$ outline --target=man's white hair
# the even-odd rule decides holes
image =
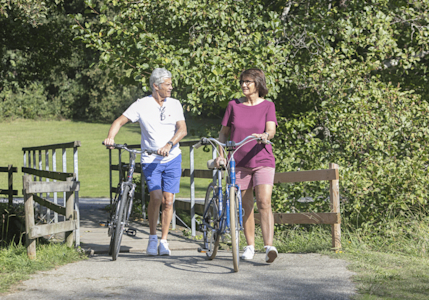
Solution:
[[[154,69],[150,77],[150,85],[152,92],[154,89],[154,84],[158,86],[158,87],[166,80],[164,79],[170,78],[172,77],[171,72],[163,68],[157,68],[155,69]]]

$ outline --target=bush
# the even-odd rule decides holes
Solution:
[[[361,82],[350,94],[335,96],[323,103],[320,111],[314,111],[292,120],[279,117],[279,125],[274,148],[277,164],[277,172],[318,169],[327,168],[330,161],[339,164],[341,209],[344,216],[357,225],[365,223],[375,225],[394,216],[403,217],[409,212],[424,211],[428,201],[429,178],[427,172],[429,161],[429,137],[428,120],[429,104],[410,91],[404,91],[373,79],[368,82]],[[315,183],[281,184],[274,190],[273,204],[276,211],[329,211],[329,185],[325,182],[313,182]],[[307,196],[320,201],[301,203],[297,201]]]
[[[6,87],[0,91],[0,120],[15,118],[24,118],[28,119],[45,118],[57,115],[57,109],[56,105],[48,100],[47,93],[44,86],[41,83],[35,82],[26,88],[16,88]]]

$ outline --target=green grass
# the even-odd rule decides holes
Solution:
[[[274,244],[281,253],[320,253],[335,258],[347,260],[350,264],[348,268],[357,274],[352,279],[356,285],[358,294],[354,299],[409,299],[424,300],[429,299],[429,256],[428,252],[429,244],[429,217],[420,217],[410,216],[408,220],[400,219],[388,220],[378,228],[357,229],[348,227],[346,222],[342,226],[342,249],[335,252],[331,251],[331,233],[329,225],[316,225],[309,227],[302,226],[290,227],[276,233]],[[256,251],[263,251],[263,244],[261,232],[257,228]]]
[[[22,178],[21,167],[23,167],[23,147],[28,147],[64,143],[74,141],[81,141],[81,146],[78,150],[78,158],[79,162],[78,171],[81,184],[80,197],[109,197],[109,164],[108,151],[101,144],[107,135],[111,124],[104,124],[68,121],[53,121],[15,120],[13,121],[0,123],[0,166],[6,166],[12,164],[18,168],[18,173],[14,175],[14,189],[18,191],[18,196],[22,196]],[[140,144],[140,129],[138,124],[129,123],[122,128],[114,140],[118,143]],[[205,168],[205,162],[212,157],[210,152],[204,152],[201,148],[195,151],[195,168],[200,169]],[[196,197],[204,197],[206,187],[210,180],[204,179],[196,179]],[[181,181],[181,191],[176,197],[190,197],[190,179],[183,177]],[[183,154],[182,168],[189,168],[189,147],[181,147]],[[73,156],[71,148],[67,153],[67,172],[73,172]],[[7,173],[0,173],[0,188],[7,188]],[[62,171],[61,151],[57,149],[57,170]],[[117,150],[113,150],[113,163],[117,162]],[[199,138],[188,135],[184,140],[194,140]],[[43,170],[45,167],[44,151],[42,154]],[[118,181],[118,176],[115,171],[113,182]],[[52,170],[52,161],[50,164]]]
[[[38,271],[48,270],[58,266],[84,259],[87,257],[84,254],[80,253],[74,248],[69,248],[62,244],[50,244],[40,245],[37,242],[36,259],[34,260],[29,260],[27,256],[27,249],[21,245],[18,246],[12,245],[6,248],[0,249],[0,295],[8,290],[15,284],[22,280],[28,279],[30,275]]]

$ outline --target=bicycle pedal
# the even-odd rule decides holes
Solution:
[[[207,253],[208,251],[209,250],[199,247],[198,250],[199,253]]]
[[[104,221],[99,221],[99,226],[106,227],[110,226],[109,225],[109,223]]]
[[[136,232],[138,232],[134,229],[127,229],[129,230],[125,230],[126,234],[129,236],[136,236]]]

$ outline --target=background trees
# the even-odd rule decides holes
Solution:
[[[0,119],[15,118],[35,118],[52,117],[80,119],[94,121],[109,121],[116,117],[121,112],[123,108],[130,104],[139,92],[139,88],[135,86],[127,87],[113,83],[109,75],[112,69],[99,67],[99,53],[87,48],[79,42],[74,41],[75,33],[70,27],[75,22],[67,14],[77,13],[85,10],[85,1],[43,1],[29,0],[10,1],[2,0],[0,14],[0,67]]]
[[[148,77],[154,67],[165,67],[173,73],[175,97],[181,99],[190,117],[221,117],[229,99],[241,96],[237,77],[245,68],[258,67],[265,71],[270,89],[268,96],[276,105],[279,123],[275,146],[278,171],[326,168],[329,161],[340,164],[343,211],[354,220],[377,223],[383,216],[413,211],[427,205],[428,127],[428,23],[429,1],[382,0],[362,1],[353,0],[329,1],[302,0],[290,1],[253,0],[249,1],[166,0],[148,1],[87,0],[68,3],[47,1],[45,20],[35,27],[33,19],[16,17],[20,26],[11,26],[11,15],[21,16],[23,8],[18,5],[7,7],[8,18],[3,14],[1,20],[10,30],[3,33],[7,40],[2,49],[2,79],[6,78],[1,94],[3,98],[0,115],[5,117],[5,104],[45,100],[53,115],[94,120],[110,120],[135,99],[136,95],[148,92]],[[298,201],[306,195],[323,198],[327,196],[326,185],[285,185],[276,189],[275,205],[278,210],[321,209],[326,210],[327,203],[322,201],[303,204]],[[8,38],[27,34],[26,42],[31,39],[36,28],[38,35],[45,37],[40,47],[28,52],[38,61],[34,62],[17,46],[12,46]],[[43,35],[43,25],[50,34]],[[37,59],[50,56],[47,62]],[[37,91],[28,96],[28,89]]]

